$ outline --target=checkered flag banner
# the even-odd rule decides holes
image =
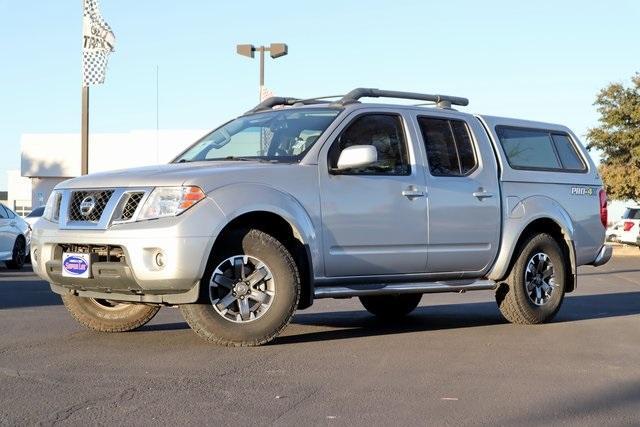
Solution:
[[[115,45],[115,37],[110,26],[104,20],[99,10],[98,0],[84,0],[83,13],[83,86],[99,84],[103,84],[105,80],[106,71],[109,54],[114,51]]]

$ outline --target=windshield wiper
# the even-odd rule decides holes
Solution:
[[[278,161],[273,159],[267,159],[258,157],[254,157],[232,156],[228,156],[223,158],[219,158],[207,159],[207,161],[220,161],[220,160],[224,161],[228,160],[233,161],[252,161],[264,163],[275,163]]]
[[[243,161],[258,161],[261,159],[252,158],[248,157],[236,156],[227,156],[222,159],[218,159],[219,160],[224,160]],[[212,160],[216,160],[216,159],[212,159]]]

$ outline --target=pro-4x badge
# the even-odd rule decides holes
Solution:
[[[571,195],[576,195],[593,196],[595,193],[596,195],[596,191],[597,190],[592,187],[572,187],[571,190]]]

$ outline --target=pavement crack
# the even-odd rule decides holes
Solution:
[[[319,388],[314,388],[314,389],[296,401],[290,406],[283,411],[277,418],[273,420],[272,425],[274,425],[281,419],[286,415],[309,399],[319,391]]]
[[[114,394],[108,394],[104,396],[88,399],[73,405],[67,407],[52,414],[45,420],[38,422],[37,425],[42,426],[52,426],[56,424],[67,420],[78,411],[93,406],[99,406],[107,404],[118,403],[131,400],[135,394],[135,387],[130,387],[118,393]]]

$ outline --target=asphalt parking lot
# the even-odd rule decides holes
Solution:
[[[298,313],[284,335],[271,344],[260,348],[219,348],[201,341],[188,328],[177,309],[164,308],[152,322],[138,331],[119,334],[103,334],[85,330],[73,321],[46,283],[38,280],[30,271],[12,272],[0,266],[0,424],[93,424],[324,425],[394,424],[399,425],[442,425],[491,424],[530,425],[567,424],[571,425],[640,424],[640,257],[617,257],[602,268],[582,267],[578,291],[568,297],[553,324],[525,327],[506,324],[500,317],[491,292],[425,295],[418,310],[403,322],[392,324],[379,322],[362,309],[357,300],[321,300],[310,309]]]

